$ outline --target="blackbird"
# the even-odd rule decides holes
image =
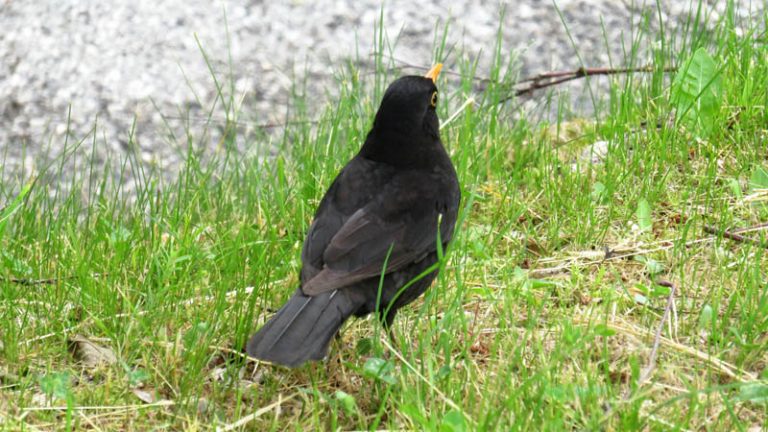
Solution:
[[[424,76],[404,76],[393,82],[385,92],[371,129],[360,151],[339,173],[321,201],[303,244],[300,286],[288,301],[248,342],[246,349],[250,356],[284,366],[296,367],[309,360],[319,360],[325,357],[330,341],[350,315],[361,317],[375,311],[388,331],[398,310],[423,294],[437,275],[438,241],[444,249],[452,239],[460,201],[460,191],[455,169],[441,142],[436,107],[438,100],[436,80],[443,65],[437,64]]]

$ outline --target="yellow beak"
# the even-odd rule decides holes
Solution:
[[[425,76],[427,78],[432,79],[432,81],[436,83],[436,81],[440,73],[443,66],[442,63],[437,63],[429,70]]]

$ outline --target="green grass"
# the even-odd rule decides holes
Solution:
[[[63,156],[34,176],[0,184],[0,292],[0,425],[7,430],[70,429],[133,430],[164,429],[210,430],[255,413],[242,428],[248,430],[414,429],[419,430],[746,430],[766,423],[768,343],[768,249],[703,232],[706,224],[722,230],[768,223],[768,114],[768,54],[761,29],[765,15],[741,27],[726,13],[716,27],[706,27],[704,11],[678,32],[651,36],[640,26],[624,59],[612,59],[616,66],[654,64],[655,73],[611,77],[608,86],[589,85],[599,108],[594,118],[542,117],[552,106],[567,108],[569,95],[554,94],[540,112],[520,112],[515,101],[502,104],[516,78],[514,66],[502,61],[499,46],[489,79],[478,92],[474,63],[446,47],[443,27],[436,32],[435,57],[459,76],[442,76],[440,116],[445,122],[471,97],[476,101],[441,130],[464,189],[461,222],[439,278],[424,297],[400,313],[394,327],[399,342],[392,347],[374,320],[350,320],[326,361],[291,370],[244,362],[234,350],[296,289],[302,239],[321,196],[341,166],[359,149],[385,86],[402,72],[387,58],[392,48],[383,30],[378,35],[375,74],[342,65],[337,72],[338,95],[314,112],[297,96],[286,131],[248,144],[254,148],[278,147],[273,157],[243,156],[234,152],[239,117],[225,77],[217,76],[218,103],[212,112],[225,118],[219,152],[201,155],[196,136],[175,137],[186,153],[184,166],[174,182],[141,164],[135,154],[116,162],[137,179],[132,192],[122,180],[99,174],[91,160],[75,162],[85,174],[64,185],[56,183],[78,150],[101,144],[92,137],[69,142]],[[682,66],[701,48],[714,59],[719,94],[714,108],[686,106],[663,67]],[[674,308],[663,328],[657,358],[648,380],[642,380],[669,292],[662,279],[676,285]],[[110,351],[115,358],[99,365],[87,365],[77,334]],[[612,143],[602,163],[588,164],[578,155],[600,139]],[[655,47],[648,57],[641,57],[638,45],[645,39]],[[51,283],[20,284],[10,279],[56,279]],[[713,86],[708,80],[694,104]],[[766,242],[765,231],[747,234]]]

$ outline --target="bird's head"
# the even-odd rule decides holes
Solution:
[[[402,159],[402,151],[411,152],[428,144],[440,143],[439,130],[439,122],[436,112],[438,101],[438,91],[436,85],[437,78],[442,68],[442,64],[437,63],[425,76],[405,76],[396,80],[387,88],[375,117],[374,123],[363,150],[364,155],[371,158],[389,162],[390,157],[399,154],[398,159]]]
[[[438,135],[439,123],[435,110],[438,102],[438,91],[436,85],[437,78],[442,68],[442,64],[437,63],[425,76],[404,76],[391,83],[383,97],[374,122],[374,129],[382,129],[413,134],[421,129],[431,134]]]

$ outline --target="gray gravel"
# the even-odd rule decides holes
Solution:
[[[375,25],[380,13],[380,1],[327,0],[282,2],[186,0],[159,1],[142,0],[106,2],[97,0],[22,1],[6,0],[0,4],[0,154],[6,153],[5,181],[24,164],[28,174],[63,147],[70,107],[72,138],[82,139],[98,124],[94,152],[97,162],[127,153],[131,125],[136,122],[135,137],[143,162],[175,171],[181,154],[168,133],[183,134],[183,113],[189,111],[191,132],[199,136],[217,92],[195,38],[195,34],[223,81],[230,72],[243,103],[240,121],[247,125],[282,121],[292,81],[306,71],[311,75],[311,91],[323,96],[335,66],[358,51],[364,65],[370,64]],[[425,65],[430,62],[435,23],[450,20],[449,44],[456,44],[472,55],[482,52],[479,75],[486,75],[502,8],[506,8],[503,52],[507,56],[520,52],[522,75],[580,66],[560,17],[550,0],[515,1],[505,5],[495,1],[416,2],[395,0],[385,2],[385,28],[391,39],[400,34],[394,57],[412,64]],[[636,23],[642,10],[651,11],[652,27],[659,27],[654,2],[606,0],[558,0],[559,8],[586,66],[602,66],[622,59],[622,40],[626,41],[634,18]],[[688,1],[664,1],[662,21],[674,28],[688,12]],[[218,138],[215,129],[202,145],[213,149]],[[755,6],[743,0],[740,13],[746,17]],[[722,11],[725,1],[711,2],[715,16]],[[221,108],[213,116],[218,119],[224,117]],[[599,30],[605,25],[607,37]],[[246,126],[244,137],[252,131]]]

